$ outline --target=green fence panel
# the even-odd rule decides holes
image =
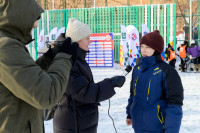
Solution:
[[[38,26],[39,30],[40,32],[42,28],[42,20],[40,18]]]
[[[85,22],[85,10],[84,9],[80,9],[79,12],[79,17],[80,21]]]
[[[129,12],[128,16],[129,20],[129,25],[132,24],[132,18],[131,20],[132,16],[131,18],[132,14],[132,8],[130,6],[128,9],[128,14]]]
[[[116,27],[117,27],[117,14],[116,16],[117,12],[117,8],[115,7],[113,7],[113,18],[112,16],[113,20],[113,32],[115,33],[119,33]]]
[[[123,13],[123,8],[121,7],[118,8],[118,14],[116,14],[118,16],[118,23],[117,24],[118,33],[120,33],[122,31],[120,29],[121,28],[121,25],[120,24],[122,24],[125,25],[125,23],[123,19],[123,17],[125,17]],[[120,14],[120,15],[119,14]],[[118,15],[119,15],[119,16]],[[120,26],[119,25],[120,25]]]
[[[148,8],[148,15],[147,19],[148,17],[148,23],[147,25],[150,31],[151,27],[151,6],[149,4],[147,8]]]
[[[34,47],[35,51],[34,49],[35,53],[35,59],[39,58],[38,57],[37,46],[37,42],[38,41],[34,41]],[[35,27],[34,32],[34,36],[35,40],[37,40],[37,29]]]
[[[173,36],[174,34],[173,39],[175,52],[176,52],[176,21],[172,21],[174,22],[173,25]],[[176,4],[174,4],[173,7],[173,13],[174,11],[173,15],[173,19],[176,20]]]
[[[138,13],[139,13],[138,24],[137,28],[140,33],[142,31],[142,27],[139,25],[141,25],[143,16],[142,15],[142,6],[138,6],[138,10],[139,8]]]
[[[139,21],[138,23],[139,19],[139,14],[138,7],[134,8],[136,9],[136,12],[135,17],[136,15],[135,19],[136,23],[135,21],[135,26],[138,30],[139,23],[138,25]]]
[[[167,32],[167,39],[166,42],[167,40],[166,44],[170,43],[169,42],[170,32],[169,34],[170,30],[170,5],[168,3],[167,8],[167,22],[166,26]]]
[[[86,22],[90,27],[93,32],[94,32],[95,26],[95,24],[93,23],[95,23],[93,18],[95,17],[93,17],[94,9],[90,9],[92,10],[88,10],[88,21]]]
[[[152,29],[156,30],[157,28],[157,6],[155,4],[153,7],[154,14],[153,17],[154,15],[153,26],[154,28]]]
[[[102,13],[103,15],[102,8],[99,8],[98,18],[99,20],[102,19],[103,19]],[[99,29],[98,30],[100,34],[103,30],[103,25],[100,21],[99,23]]]
[[[144,16],[145,12],[145,6],[141,6],[142,10],[141,15],[142,16],[141,19],[142,17],[141,21],[141,25],[145,23],[144,21],[145,15]],[[138,32],[142,32],[142,26],[139,27],[141,27],[141,31]]]
[[[99,32],[100,25],[99,27],[99,20],[98,22],[99,18],[99,8],[97,8],[96,11],[96,33],[100,33]]]
[[[164,36],[164,9],[163,5],[161,5],[160,10],[160,25],[159,23],[160,27],[160,33],[163,38]]]
[[[131,7],[131,13],[132,23],[131,23],[134,27],[136,24],[135,11],[135,7]]]
[[[120,56],[120,47],[121,35],[115,35],[114,33],[114,41],[113,39],[114,47],[114,56],[115,62],[119,62]]]
[[[69,18],[73,17],[78,19],[83,22],[89,25],[93,33],[114,33],[114,59],[115,61],[119,61],[119,56],[121,35],[121,23],[125,26],[131,25],[135,26],[138,30],[140,33],[142,30],[142,26],[140,25],[146,21],[147,21],[147,25],[151,32],[151,5],[147,5],[147,20],[145,20],[145,6],[134,6],[116,7],[94,8],[73,9],[57,10],[53,10],[45,11],[44,14],[44,18],[43,22],[40,21],[39,26],[39,32],[40,32],[42,28],[42,24],[45,26],[45,35],[47,35],[54,27],[58,27],[58,31],[61,27],[67,27],[68,22]],[[163,36],[164,32],[164,28],[166,28],[167,33],[166,37],[167,43],[169,43],[170,29],[170,11],[169,13],[170,6],[171,5],[167,4],[167,11],[166,15],[167,21],[166,27],[164,27],[164,5],[160,5],[160,10],[159,27],[161,35]],[[153,5],[153,30],[157,29],[157,23],[158,15],[157,8],[158,10],[158,5]],[[176,4],[173,4],[174,10],[173,12],[174,16],[173,15],[175,21],[176,10]],[[172,37],[176,38],[176,33],[175,35],[176,30],[174,30],[173,34],[174,36]],[[176,22],[173,23],[174,28],[176,28]],[[32,47],[32,44],[29,46]],[[37,31],[35,31],[36,33],[37,35]],[[49,17],[48,19],[46,18]]]
[[[44,28],[44,32],[46,36],[47,34],[47,26],[46,28],[47,24],[47,18],[46,20],[47,16],[47,12],[44,12],[43,14],[44,18],[43,21],[45,27]]]
[[[49,12],[49,31],[50,31],[55,27],[55,23],[53,22],[55,22],[55,18],[54,13],[56,11],[52,10],[50,11]]]
[[[130,14],[129,10],[130,12],[129,7],[124,7],[125,9],[125,18],[122,19],[125,19],[125,24],[126,26],[130,25],[130,18],[129,15],[130,17],[129,13]]]
[[[112,6],[110,9],[110,14],[111,18],[110,16],[111,21],[110,19],[111,25],[111,32],[114,32],[114,25],[113,16],[114,18],[113,14],[114,8]]]

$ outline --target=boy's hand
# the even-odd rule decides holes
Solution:
[[[129,126],[132,125],[132,120],[127,118],[126,120],[126,124]]]

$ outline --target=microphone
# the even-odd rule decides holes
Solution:
[[[128,65],[125,69],[125,70],[122,75],[122,76],[126,76],[132,69],[132,66]]]

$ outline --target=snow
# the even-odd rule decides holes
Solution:
[[[182,82],[184,89],[184,99],[182,124],[181,125],[180,133],[199,133],[200,131],[200,84],[199,80],[200,76],[200,73],[182,73],[178,71],[179,74],[182,80]],[[126,81],[123,87],[121,88],[116,88],[116,95],[113,96],[110,100],[111,105],[110,108],[110,114],[111,116],[114,120],[115,126],[117,130],[117,133],[134,133],[134,132],[131,126],[127,126],[126,123],[126,111],[127,101],[129,97],[130,91],[130,86],[131,74],[126,75]],[[115,130],[113,126],[113,122],[112,121],[108,115],[109,101],[107,100],[103,102],[101,102],[101,106],[99,106],[99,118],[98,133],[115,133]],[[92,70],[95,82],[97,82],[103,80],[104,78],[108,78],[116,75],[120,75],[124,72],[123,71],[120,67],[115,65],[115,68],[92,68]],[[52,120],[48,121],[45,121],[45,133],[53,133],[53,127]]]

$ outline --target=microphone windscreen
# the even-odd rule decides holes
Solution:
[[[132,69],[132,65],[131,67],[130,65],[126,67],[125,71],[127,71],[129,73]]]

